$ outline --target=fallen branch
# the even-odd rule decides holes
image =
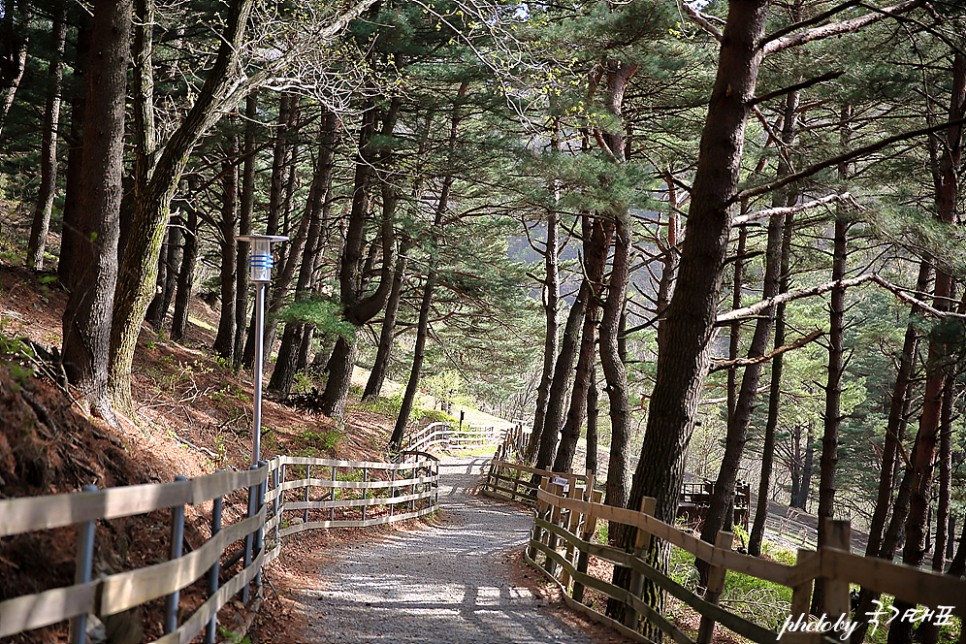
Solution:
[[[188,447],[205,454],[211,458],[217,460],[221,460],[221,456],[209,449],[201,446],[196,445],[176,434],[173,436],[178,442]]]
[[[816,329],[806,335],[799,338],[793,342],[776,348],[770,352],[762,355],[749,358],[742,358],[714,361],[710,369],[711,372],[727,369],[734,367],[744,367],[768,361],[779,355],[795,349],[799,348],[823,335],[824,331],[820,329]]]

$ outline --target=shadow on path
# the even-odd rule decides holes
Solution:
[[[441,463],[440,501],[442,517],[439,525],[394,534],[378,543],[345,547],[335,552],[336,560],[321,570],[321,589],[305,591],[302,601],[316,604],[318,617],[305,637],[308,642],[428,642],[482,644],[519,644],[553,642],[581,644],[594,641],[578,629],[559,620],[529,589],[511,583],[506,562],[510,550],[526,542],[531,522],[530,515],[510,505],[480,500],[474,494],[486,458],[447,459]]]

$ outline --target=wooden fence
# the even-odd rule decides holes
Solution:
[[[532,505],[536,502],[537,490],[543,481],[553,481],[570,489],[583,489],[586,485],[587,477],[583,475],[555,473],[549,470],[535,468],[494,458],[490,462],[485,481],[481,489],[482,494],[496,498],[500,498]]]
[[[432,423],[410,435],[405,447],[410,450],[428,451],[434,448],[440,447],[460,449],[467,449],[483,447],[499,444],[503,438],[505,432],[493,426],[486,426],[471,424],[464,424],[455,428],[448,422]]]
[[[795,617],[808,614],[814,580],[825,579],[824,611],[833,621],[850,611],[849,583],[854,584],[934,609],[949,605],[961,619],[966,613],[966,581],[952,577],[876,559],[850,554],[848,521],[832,521],[829,526],[830,544],[816,551],[799,550],[796,565],[790,566],[733,552],[731,533],[721,532],[714,546],[652,517],[654,499],[645,499],[640,512],[603,505],[586,493],[592,486],[566,488],[545,476],[538,492],[534,523],[526,557],[560,585],[568,605],[616,629],[636,641],[647,641],[639,630],[642,617],[679,643],[711,642],[715,622],[752,642],[777,642],[779,634],[717,605],[725,587],[727,571],[735,571],[790,588],[792,598],[785,615]],[[644,559],[654,537],[711,565],[707,589],[699,594],[674,581],[667,573],[649,565]],[[653,583],[701,615],[700,627],[695,640],[643,601],[644,587]],[[597,543],[593,539],[598,521],[607,520],[611,531],[619,523],[636,530],[633,553]],[[620,623],[589,606],[589,590],[622,603],[625,617]],[[610,570],[616,565],[629,570],[628,590],[613,585],[608,575],[591,575],[589,569]],[[819,636],[796,634],[795,641],[825,641]],[[966,644],[966,628],[961,628],[960,644]],[[794,639],[787,633],[783,639]]]
[[[363,462],[279,456],[247,471],[224,472],[157,485],[140,485],[0,501],[0,538],[36,531],[79,525],[75,585],[0,601],[0,638],[70,620],[71,642],[85,642],[87,615],[109,616],[165,596],[164,634],[156,642],[187,643],[205,629],[205,642],[214,642],[218,611],[240,592],[247,604],[252,581],[259,591],[261,570],[279,555],[283,537],[310,529],[372,526],[418,517],[436,511],[438,500],[438,460],[423,453],[407,456],[422,459],[395,463]],[[92,576],[96,523],[166,509],[172,513],[169,561],[93,580]],[[187,554],[182,554],[186,506],[210,503],[211,537]],[[208,577],[208,598],[178,625],[179,591]],[[224,499],[246,505],[234,514],[243,518],[223,527]],[[228,579],[221,579],[222,565],[227,569],[243,558],[243,566]]]

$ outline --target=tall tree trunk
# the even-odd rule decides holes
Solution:
[[[627,203],[618,202],[611,205],[603,216],[612,222],[614,252],[600,324],[600,361],[606,384],[605,389],[608,394],[611,426],[611,440],[605,500],[606,504],[622,507],[626,504],[629,491],[630,432],[627,377],[624,362],[625,345],[622,335],[627,286],[630,275],[632,221]],[[617,123],[603,138],[612,161],[619,166],[625,162],[625,139],[621,122],[624,96],[627,84],[637,70],[637,63],[609,61],[605,72],[607,87],[607,110]],[[617,542],[621,534],[614,534],[611,541]]]
[[[545,332],[543,354],[543,364],[537,392],[533,425],[524,456],[525,462],[532,462],[536,456],[545,426],[548,397],[553,375],[558,346],[559,320],[559,287],[558,234],[559,218],[556,206],[560,196],[560,182],[555,180],[550,187],[554,203],[547,211],[547,231],[544,252],[545,278],[542,291],[545,320]],[[559,119],[554,119],[551,141],[552,149],[556,154],[560,148],[559,129]]]
[[[908,516],[906,520],[902,562],[917,567],[924,561],[928,527],[928,513],[932,488],[935,453],[941,418],[942,393],[950,373],[949,357],[950,349],[941,337],[934,335],[930,339],[927,355],[925,388],[915,447],[910,457],[913,473],[913,483]],[[951,225],[956,221],[960,192],[964,127],[962,121],[966,108],[966,54],[958,51],[954,55],[951,99],[948,120],[956,124],[947,129],[942,155],[941,171],[936,191],[937,218],[940,222]],[[941,311],[949,310],[949,299],[953,294],[953,277],[944,270],[937,268],[935,281],[933,306]],[[900,644],[910,640],[912,624],[907,621],[892,624],[889,635],[889,644]],[[907,610],[911,604],[897,600],[894,605],[901,611]]]
[[[581,323],[591,294],[588,282],[583,281],[569,313],[560,342],[560,349],[555,361],[554,372],[549,392],[543,430],[534,466],[541,469],[547,468],[552,462],[557,449],[559,429],[564,412],[565,399],[579,344]]]
[[[425,348],[429,327],[429,319],[434,288],[437,277],[435,269],[431,267],[427,276],[423,289],[418,318],[413,361],[400,409],[389,443],[389,450],[394,451],[400,449],[403,441],[408,423],[408,418],[413,408],[425,353]],[[441,218],[437,218],[437,227],[441,222]]]
[[[738,231],[738,241],[735,256],[733,274],[732,297],[732,308],[737,309],[741,308],[744,282],[744,269],[747,244],[747,226],[741,226]],[[738,366],[733,366],[728,369],[727,380],[727,416],[729,424],[734,415],[738,397]],[[738,360],[740,350],[741,330],[743,321],[739,319],[732,322],[730,328],[728,350],[728,358],[733,364]]]
[[[329,217],[332,199],[331,190],[333,176],[338,127],[338,120],[333,112],[327,111],[323,118],[319,147],[319,151],[305,215],[309,223],[301,244],[293,243],[291,252],[286,260],[286,266],[279,278],[279,282],[287,290],[289,280],[285,280],[285,272],[301,258],[295,292],[296,301],[305,301],[315,291],[316,269],[323,248],[322,239],[323,229]],[[267,389],[283,396],[288,396],[298,368],[299,356],[306,332],[305,326],[302,322],[290,321],[286,323],[275,367]]]
[[[70,128],[68,136],[68,153],[63,218],[60,249],[58,261],[58,280],[63,286],[68,287],[71,279],[70,273],[74,264],[74,250],[78,243],[80,211],[79,204],[80,200],[83,145],[83,130],[86,95],[83,90],[75,91],[70,99]],[[87,12],[75,10],[72,14],[71,21],[78,25],[75,59],[73,67],[75,80],[82,86],[86,85],[85,74],[88,66],[91,31],[91,22]]]
[[[560,442],[551,469],[556,472],[571,472],[581,429],[586,415],[588,397],[596,354],[597,306],[592,297],[585,313],[573,384],[567,416],[561,432]]]
[[[268,213],[266,224],[266,234],[278,236],[283,218],[287,220],[288,214],[284,211],[288,202],[286,198],[286,180],[293,157],[291,138],[298,121],[299,98],[291,93],[283,93],[279,100],[279,107],[272,149],[272,170],[270,178]],[[254,367],[256,318],[257,312],[252,309],[244,349],[243,364],[246,369],[250,370]],[[267,340],[273,336],[274,323],[267,314],[263,341],[265,346],[272,346]],[[273,284],[270,288],[269,309],[276,293],[283,294],[285,289]]]
[[[718,532],[733,518],[727,515],[733,506],[737,476],[747,438],[748,428],[758,395],[758,388],[763,362],[756,362],[745,367],[734,408],[728,422],[724,453],[711,500],[702,529],[701,538],[713,544]],[[768,300],[780,292],[784,220],[780,217],[771,217],[768,226],[762,299]],[[765,354],[769,344],[775,314],[774,309],[768,309],[756,322],[752,339],[747,352],[748,358],[759,358]],[[709,569],[700,567],[705,577]]]
[[[4,59],[3,80],[6,87],[0,109],[0,140],[9,113],[11,109],[25,72],[28,52],[29,36],[28,24],[30,19],[30,2],[14,0],[4,4],[3,21],[0,25],[0,43],[4,44],[0,51]],[[15,21],[18,17],[20,25]]]
[[[238,158],[238,141],[236,136],[230,135],[225,151],[225,157],[222,164],[223,199],[220,226],[221,265],[220,270],[220,308],[219,323],[213,349],[230,363],[234,362],[236,351],[235,341],[236,331],[236,284],[238,268],[237,263],[238,246],[236,229],[238,205],[238,181],[239,177]]]
[[[183,240],[184,236],[183,231],[184,221],[180,214],[172,217],[172,221],[168,233],[168,240],[167,253],[165,258],[166,278],[163,284],[156,319],[153,323],[156,329],[161,330],[171,305],[176,287],[184,245]]]
[[[388,297],[394,265],[393,215],[399,196],[395,186],[383,183],[382,242],[383,257],[379,285],[373,293],[364,297],[363,251],[370,199],[369,191],[376,167],[384,168],[392,152],[374,144],[378,111],[373,104],[364,111],[359,137],[359,155],[356,163],[351,210],[340,262],[339,276],[341,301],[346,319],[356,326],[362,326],[378,313]],[[326,387],[322,394],[321,411],[332,418],[343,414],[354,364],[345,359],[353,353],[338,352],[338,346],[329,360]],[[388,137],[394,132],[400,107],[400,99],[394,96],[382,120],[381,136]],[[441,195],[440,202],[446,201]],[[340,338],[341,343],[348,342]]]
[[[890,510],[894,488],[894,476],[902,429],[905,424],[906,412],[919,338],[914,319],[920,307],[914,307],[907,325],[890,402],[889,414],[884,437],[882,458],[875,506],[869,529],[866,556],[877,556],[881,545],[883,529]],[[932,275],[932,267],[928,261],[921,261],[916,286],[916,292],[925,292]]]
[[[598,397],[598,389],[596,379],[596,370],[592,367],[589,387],[587,397],[587,425],[585,470],[596,473],[598,469],[598,416],[599,412]]]
[[[814,445],[812,435],[812,427],[810,423],[805,427],[804,446],[805,452],[801,468],[801,476],[799,480],[798,492],[797,497],[793,498],[791,505],[802,510],[807,512],[810,495],[811,478],[813,473],[814,455]]]
[[[157,155],[157,161],[150,165],[151,171],[147,186],[137,186],[130,242],[125,247],[121,261],[115,299],[111,341],[110,386],[114,402],[125,409],[131,409],[131,370],[139,332],[154,285],[158,256],[165,223],[169,217],[171,203],[192,150],[205,132],[220,118],[228,97],[237,82],[236,70],[243,47],[244,35],[254,0],[233,0],[228,6],[218,54],[194,103],[177,129],[173,132]]]
[[[720,51],[718,68],[702,136],[677,283],[667,314],[665,342],[659,353],[655,385],[650,401],[646,432],[627,507],[639,507],[645,496],[656,497],[655,515],[662,521],[674,523],[687,446],[691,437],[701,389],[708,372],[720,279],[731,228],[731,203],[738,184],[744,140],[745,119],[754,95],[763,51],[761,45],[769,1],[751,0],[730,3]],[[648,554],[649,563],[663,569],[667,550],[656,542]],[[663,603],[660,591],[651,585],[646,590],[645,600],[660,613]],[[627,586],[628,569],[617,567],[614,574],[615,585]],[[628,530],[621,535],[621,546],[632,547],[632,532]],[[611,604],[607,613],[622,619],[623,609]],[[660,639],[657,629],[649,625],[646,633]]]
[[[890,402],[889,414],[885,432],[876,501],[868,533],[866,556],[893,559],[896,547],[885,547],[887,541],[896,542],[900,526],[904,521],[907,512],[910,483],[904,481],[900,482],[906,492],[900,491],[893,510],[893,494],[895,490],[895,480],[903,460],[898,458],[907,423],[913,378],[919,338],[915,317],[921,308],[914,306],[907,325]],[[854,612],[856,616],[864,616],[872,607],[872,601],[880,594],[863,587],[859,594],[859,602]],[[926,259],[920,263],[916,286],[917,292],[925,292],[932,277],[932,266]],[[851,640],[852,644],[862,644],[869,624],[861,621]],[[892,521],[885,530],[890,511],[894,511]]]
[[[783,368],[783,354],[778,354],[773,358],[769,391],[769,403],[762,450],[762,457],[755,515],[748,546],[748,552],[753,556],[760,556],[768,510],[769,492],[774,459],[774,454],[781,404],[781,387]],[[787,215],[784,222],[780,265],[780,272],[778,293],[788,292],[790,277],[790,256],[793,215]],[[775,314],[773,347],[777,348],[785,345],[785,317],[786,305],[782,303],[776,307]]]
[[[252,221],[255,197],[255,177],[256,133],[258,110],[257,97],[254,92],[246,97],[245,115],[246,119],[243,147],[242,184],[239,203],[239,235],[250,235],[252,231]],[[236,298],[235,350],[233,369],[239,370],[243,363],[249,303],[249,244],[241,243],[237,249]]]
[[[449,207],[449,200],[455,174],[449,172],[443,176],[433,222],[428,272],[420,305],[413,362],[394,429],[389,441],[389,450],[400,449],[408,422],[408,418],[414,404],[424,356],[433,292],[437,278],[437,253],[445,215]],[[468,88],[468,81],[462,81],[453,104],[447,148],[451,157],[456,150],[459,126],[462,119],[460,103]]]
[[[48,66],[48,82],[41,153],[41,182],[28,243],[27,258],[27,265],[34,270],[43,270],[45,250],[57,180],[57,149],[60,114],[63,73],[62,60],[65,48],[67,29],[67,8],[65,0],[57,0],[52,30],[54,46]]]
[[[378,398],[382,389],[388,369],[393,343],[396,335],[395,330],[398,313],[408,261],[408,253],[412,244],[407,240],[400,248],[394,272],[392,284],[387,301],[374,363],[363,394],[363,400],[374,400]]]
[[[825,387],[825,402],[822,447],[819,472],[818,537],[818,548],[825,546],[828,538],[825,519],[834,519],[835,478],[838,460],[838,436],[841,423],[841,403],[842,377],[844,370],[844,324],[846,287],[837,286],[831,291],[829,318],[827,381]],[[849,223],[839,218],[834,225],[832,281],[841,281],[846,277],[847,265],[847,248]],[[816,581],[812,601],[812,613],[817,615],[823,610],[825,582],[822,578]]]
[[[91,46],[91,63],[86,79],[86,108],[87,126],[84,133],[82,184],[79,222],[81,242],[75,250],[70,293],[63,319],[63,364],[69,380],[80,388],[91,403],[92,411],[109,422],[116,422],[108,390],[108,363],[114,290],[118,275],[117,247],[122,186],[126,84],[130,45],[129,40],[132,18],[131,0],[95,0]]]
[[[951,379],[946,382],[942,397],[939,450],[938,458],[939,464],[939,496],[936,508],[936,531],[931,568],[941,575],[945,569],[946,550],[947,542],[953,538],[947,531],[951,498],[952,446],[954,387]],[[930,621],[924,621],[919,629],[919,639],[924,644],[934,644],[938,641],[939,627]]]
[[[171,339],[177,342],[182,342],[185,337],[189,311],[190,301],[193,285],[195,265],[198,252],[199,219],[196,211],[192,205],[186,205],[187,212],[186,229],[184,233],[184,245],[183,256],[177,279],[177,290],[172,320]],[[189,188],[195,182],[189,180]]]
[[[598,300],[603,288],[603,277],[614,226],[611,222],[586,216],[582,219],[585,281],[587,288],[587,299],[584,306],[583,324],[569,408],[561,433],[560,444],[551,468],[555,471],[570,471],[587,405],[587,398],[596,358],[595,352],[599,305]],[[560,422],[555,418],[555,424],[546,426],[556,435]]]

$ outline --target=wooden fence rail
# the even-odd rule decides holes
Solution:
[[[504,436],[506,430],[501,430],[493,426],[487,426],[467,424],[453,428],[450,422],[435,422],[413,433],[405,444],[408,450],[426,451],[438,447],[447,447],[461,449],[465,449],[492,446],[500,443]]]
[[[645,499],[641,512],[604,505],[588,495],[589,486],[566,485],[543,475],[536,497],[535,519],[526,555],[528,560],[559,584],[569,605],[616,629],[637,641],[647,641],[639,629],[639,619],[646,619],[680,644],[711,642],[715,622],[752,642],[776,643],[779,634],[717,605],[725,587],[727,571],[735,571],[793,589],[788,616],[807,615],[814,580],[825,579],[824,611],[834,622],[840,614],[848,616],[850,583],[936,610],[945,606],[961,619],[966,615],[966,580],[850,553],[848,521],[832,521],[829,526],[830,544],[816,551],[799,550],[796,566],[789,566],[732,551],[732,534],[722,532],[715,546],[652,517],[653,499]],[[686,588],[644,560],[652,537],[687,551],[712,567],[707,588],[699,594]],[[694,640],[642,600],[642,591],[647,583],[656,585],[701,614],[701,626]],[[636,530],[634,553],[592,542],[597,522],[601,519]],[[627,590],[588,573],[591,558],[628,569],[631,580]],[[624,606],[624,619],[618,622],[590,607],[585,599],[587,588],[619,602]],[[815,639],[797,634],[796,641],[826,641],[817,635]],[[966,644],[966,628],[961,628],[960,644]],[[495,463],[498,470],[508,464]]]
[[[532,505],[536,503],[537,490],[543,481],[555,481],[568,489],[573,488],[582,489],[587,485],[588,476],[566,473],[556,473],[549,470],[535,468],[494,458],[490,462],[485,481],[480,492],[487,496],[506,499]]]
[[[279,456],[247,471],[225,472],[158,485],[139,485],[75,493],[0,501],[0,538],[36,531],[81,524],[75,585],[0,601],[0,638],[71,620],[71,642],[86,642],[85,624],[88,615],[109,616],[166,596],[164,635],[155,641],[165,643],[187,643],[205,629],[205,642],[214,642],[218,610],[240,592],[247,602],[252,581],[259,591],[261,570],[280,554],[283,537],[310,529],[379,525],[426,515],[438,508],[438,460],[421,452],[418,460],[405,460],[397,463],[365,462]],[[91,580],[95,522],[167,509],[172,511],[171,557],[166,562]],[[187,554],[182,554],[185,507],[211,502],[211,537]],[[207,575],[209,596],[179,627],[177,620],[179,592]],[[247,509],[235,513],[242,517],[229,526],[221,526],[225,498],[247,493]],[[244,566],[227,579],[219,579],[220,566],[230,552],[240,552],[244,548]]]

